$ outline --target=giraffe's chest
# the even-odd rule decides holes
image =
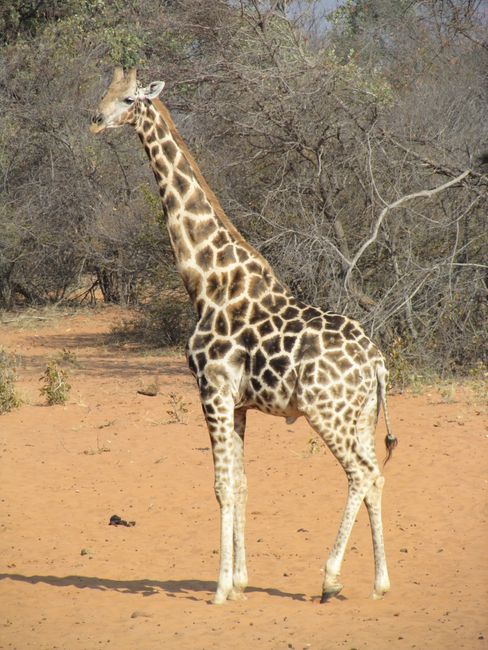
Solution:
[[[270,351],[258,346],[250,350],[239,342],[233,341],[229,338],[212,337],[197,330],[188,343],[187,354],[189,366],[196,378],[200,388],[212,385],[218,390],[229,387],[236,408],[254,408],[270,414],[287,417],[294,417],[298,415],[296,405],[296,394],[297,372],[291,356],[277,350]]]

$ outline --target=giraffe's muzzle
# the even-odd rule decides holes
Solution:
[[[105,126],[104,121],[104,116],[100,113],[93,115],[91,119],[90,130],[93,133],[97,133],[103,130],[104,130]]]

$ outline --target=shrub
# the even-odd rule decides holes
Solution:
[[[4,348],[0,348],[0,414],[8,412],[20,406],[21,401],[16,392],[15,387],[15,372],[16,368],[14,355],[7,352]]]
[[[44,384],[40,390],[41,395],[45,396],[47,404],[50,405],[65,404],[68,400],[71,387],[67,380],[67,373],[64,369],[60,368],[56,361],[50,361],[47,365],[46,369],[43,375],[40,379]]]

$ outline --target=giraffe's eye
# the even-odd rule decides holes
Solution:
[[[123,101],[125,104],[130,105],[134,103],[134,99],[131,97],[125,97],[123,100]]]

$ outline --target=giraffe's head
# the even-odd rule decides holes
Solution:
[[[164,86],[164,82],[156,81],[143,88],[137,82],[137,72],[135,68],[130,69],[126,75],[121,67],[116,67],[114,72],[112,81],[92,118],[90,129],[92,133],[98,133],[108,128],[116,128],[128,124],[135,124],[136,114],[135,110],[139,102],[149,101],[159,96]]]

